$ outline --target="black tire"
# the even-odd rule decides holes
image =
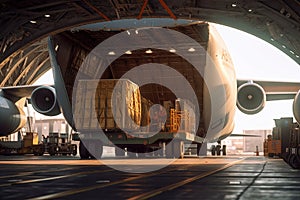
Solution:
[[[296,155],[294,154],[292,154],[289,159],[288,162],[291,167],[295,168],[294,164],[296,160]]]
[[[80,158],[83,159],[88,159],[89,157],[89,153],[85,146],[84,145],[82,141],[81,140],[79,146],[79,150]]]
[[[221,154],[221,145],[217,145],[216,148],[216,152],[217,156],[220,156]]]
[[[214,157],[216,154],[216,147],[217,146],[213,145],[211,147],[211,153]]]
[[[296,154],[292,154],[289,160],[289,162],[290,166],[294,168],[295,169],[299,169],[300,167],[300,159]]]
[[[223,145],[222,148],[222,155],[225,156],[227,155],[227,150],[226,145]]]
[[[54,156],[56,153],[55,149],[53,148],[55,147],[50,147],[49,150],[48,154],[49,152],[50,156]]]
[[[203,145],[198,143],[197,146],[197,156],[200,156],[200,151],[202,146]]]

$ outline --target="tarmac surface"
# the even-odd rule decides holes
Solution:
[[[81,160],[77,157],[58,156],[54,157],[46,155],[42,157],[30,156],[0,156],[0,199],[132,199],[219,199],[300,199],[300,170],[293,169],[281,159],[272,159],[261,156],[255,156],[199,157],[192,157],[176,160],[160,158],[154,159],[129,159],[125,158],[113,159],[107,158],[103,160]],[[135,169],[137,162],[140,168],[157,165],[166,161],[170,161],[169,165],[161,169],[146,173],[131,173],[115,170],[115,166],[122,166]],[[110,167],[102,163],[109,163]]]

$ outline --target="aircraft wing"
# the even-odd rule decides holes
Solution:
[[[258,81],[254,80],[253,83],[255,83],[261,86],[264,90],[266,94],[266,100],[268,101],[277,100],[294,99],[295,96],[300,89],[300,82],[285,82],[265,81]],[[250,81],[248,80],[237,80],[237,87],[239,87],[244,84]]]
[[[25,97],[30,98],[32,91],[39,87],[41,87],[41,85],[25,85],[21,86],[12,86],[4,87],[0,88],[0,95],[6,98],[12,100],[10,101],[16,102],[21,99]]]
[[[25,97],[29,97],[33,90],[41,86],[25,85],[23,86],[12,86],[0,88],[2,92],[4,92],[5,95],[17,97],[21,98]]]

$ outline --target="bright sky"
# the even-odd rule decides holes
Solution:
[[[235,29],[220,25],[215,25],[224,40],[233,60],[236,71],[237,78],[239,79],[266,80],[300,82],[300,66],[288,56],[270,44],[250,34]],[[293,117],[292,106],[293,100],[282,100],[280,101],[268,101],[264,109],[260,113],[253,115],[248,115],[244,114],[237,109],[235,121],[236,127],[233,133],[242,133],[242,130],[263,129],[271,129],[275,126],[274,119],[285,117]]]
[[[230,53],[235,66],[237,77],[239,79],[260,80],[291,81],[300,82],[300,66],[290,58],[272,45],[256,37],[239,30],[219,25],[215,25],[225,42]],[[236,127],[233,133],[242,133],[243,130],[262,129],[271,129],[275,126],[273,118],[288,117],[293,117],[292,108],[292,100],[285,100],[283,101],[277,101],[267,102],[265,108],[260,113],[253,115],[247,115],[242,113],[237,109],[235,121],[236,121]],[[34,84],[53,84],[52,71],[49,71],[39,80]]]

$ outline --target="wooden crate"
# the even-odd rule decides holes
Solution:
[[[123,129],[124,130],[136,130],[139,128],[141,121],[141,98],[138,85],[126,79],[114,80],[116,79],[106,79],[102,80],[80,80],[78,83],[78,90],[75,99],[75,105],[73,105],[73,109],[75,124],[77,129],[88,129],[93,130],[101,128],[107,130]]]
[[[175,109],[177,112],[180,111],[182,112],[181,123],[181,125],[180,130],[192,133],[195,133],[196,131],[196,125],[195,121],[196,117],[195,112],[195,107],[189,100],[185,99],[176,99],[175,104]]]

